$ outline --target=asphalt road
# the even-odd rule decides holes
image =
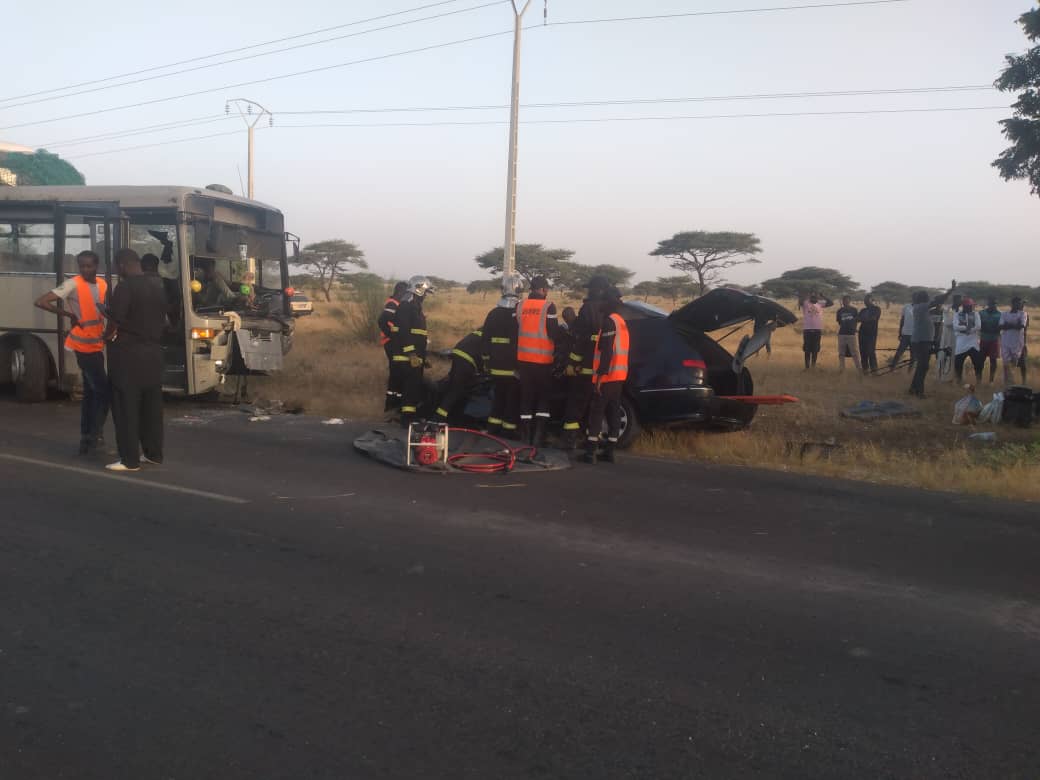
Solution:
[[[357,426],[325,426],[305,416],[250,423],[245,414],[179,405],[169,409],[167,465],[124,478],[103,472],[104,457],[76,458],[76,408],[66,403],[26,407],[0,402],[0,779],[67,778],[478,778],[1029,777],[1040,776],[1040,541],[1038,508],[767,472],[627,459],[616,465],[523,476],[409,475],[366,460],[350,449]]]

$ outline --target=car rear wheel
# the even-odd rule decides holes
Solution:
[[[620,403],[621,409],[621,424],[617,447],[622,449],[629,448],[641,431],[640,426],[634,405],[627,395],[622,395]],[[605,439],[608,433],[606,420],[604,420],[601,436]]]

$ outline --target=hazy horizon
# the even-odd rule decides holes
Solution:
[[[940,287],[952,277],[1036,285],[1040,203],[1024,183],[1004,183],[989,164],[1005,146],[997,121],[1010,115],[1011,96],[991,90],[921,94],[728,100],[522,109],[520,131],[518,241],[572,249],[578,263],[626,265],[642,279],[675,274],[664,259],[647,257],[658,241],[684,229],[753,231],[762,241],[761,264],[732,269],[728,281],[747,285],[807,264],[838,268],[866,287],[885,280]],[[53,150],[77,165],[91,184],[226,184],[239,193],[245,172],[246,133],[240,118],[221,119],[226,98],[253,98],[274,112],[274,127],[257,133],[256,197],[284,210],[287,226],[307,243],[339,237],[362,246],[373,270],[386,276],[429,273],[466,281],[484,276],[472,258],[503,242],[506,124],[457,124],[508,120],[504,109],[301,115],[293,111],[504,105],[509,102],[510,34],[127,110],[22,127],[14,125],[175,95],[509,30],[513,19],[508,3],[163,79],[30,105],[0,104],[0,140]],[[881,5],[541,27],[543,0],[533,1],[524,42],[521,99],[524,104],[986,85],[996,79],[1006,54],[1028,47],[1015,19],[1031,5],[1025,0],[910,0]],[[21,4],[9,12],[8,61],[22,64],[5,93],[14,96],[147,68],[423,5],[422,0],[296,3],[287,19],[281,2],[209,3],[206,19],[166,14],[160,21],[139,4],[115,0],[102,16],[92,7],[63,0],[47,6]],[[549,0],[549,22],[759,7],[753,0],[642,0]],[[471,0],[278,44],[276,48],[481,5]],[[210,123],[66,146],[62,141],[212,116]],[[909,109],[911,113],[680,119],[674,117]],[[108,154],[93,153],[231,131],[230,135]],[[61,17],[68,45],[51,46],[55,17]],[[415,123],[415,126],[296,127],[290,125]],[[650,121],[545,122],[545,120],[667,118]]]

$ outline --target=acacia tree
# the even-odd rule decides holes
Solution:
[[[347,242],[341,239],[333,239],[306,245],[300,255],[299,265],[309,270],[315,276],[326,301],[331,301],[331,290],[337,279],[343,275],[350,265],[367,270],[368,265],[364,258],[364,253],[356,244]]]
[[[528,283],[536,276],[545,276],[555,287],[570,271],[567,265],[575,252],[565,249],[547,249],[540,244],[517,244],[516,249],[516,271]],[[475,262],[496,277],[502,273],[504,254],[502,247],[497,247],[476,257]]]
[[[500,282],[494,279],[486,280],[472,280],[466,287],[467,293],[471,295],[481,293],[482,300],[486,300],[487,296],[489,292],[497,292],[500,288]]]
[[[1040,195],[1040,8],[1036,8],[1021,15],[1018,21],[1028,39],[1036,44],[1022,55],[1006,55],[1006,68],[994,84],[1000,91],[1020,93],[1013,107],[1015,115],[1000,122],[1005,136],[1011,143],[992,164],[999,172],[1001,177],[1008,181],[1022,179],[1028,180],[1033,194]]]
[[[662,297],[670,299],[673,308],[679,299],[693,299],[697,291],[697,286],[688,276],[679,275],[667,277],[658,277],[655,283],[656,294]]]
[[[762,262],[753,256],[761,252],[760,241],[753,233],[728,232],[687,231],[677,233],[670,238],[658,242],[657,248],[650,252],[651,256],[671,258],[671,267],[696,278],[699,294],[703,295],[711,285],[724,281],[724,270],[743,264]]]
[[[761,282],[761,287],[768,295],[778,298],[794,298],[816,291],[830,298],[836,298],[843,294],[850,294],[860,286],[847,275],[835,269],[810,266],[784,272],[778,277]]]
[[[893,303],[906,303],[910,301],[912,291],[910,287],[904,284],[892,281],[884,281],[872,287],[869,294],[875,299],[883,302],[888,307]]]

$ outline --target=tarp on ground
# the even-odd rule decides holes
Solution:
[[[374,429],[357,437],[352,444],[356,450],[384,464],[414,472],[441,473],[466,473],[460,469],[441,463],[429,466],[415,464],[407,465],[406,448],[406,431],[398,429]],[[533,458],[517,461],[510,473],[527,473],[565,469],[570,468],[570,459],[564,451],[546,448],[538,450]],[[449,435],[448,444],[449,456],[463,453],[490,454],[499,449],[491,440],[476,435],[452,431]],[[491,461],[475,457],[464,462],[474,464]],[[511,442],[516,447],[519,443]]]
[[[872,421],[884,419],[921,417],[921,411],[903,402],[894,400],[884,401],[870,401],[864,400],[855,405],[840,412],[840,417],[868,421]]]

